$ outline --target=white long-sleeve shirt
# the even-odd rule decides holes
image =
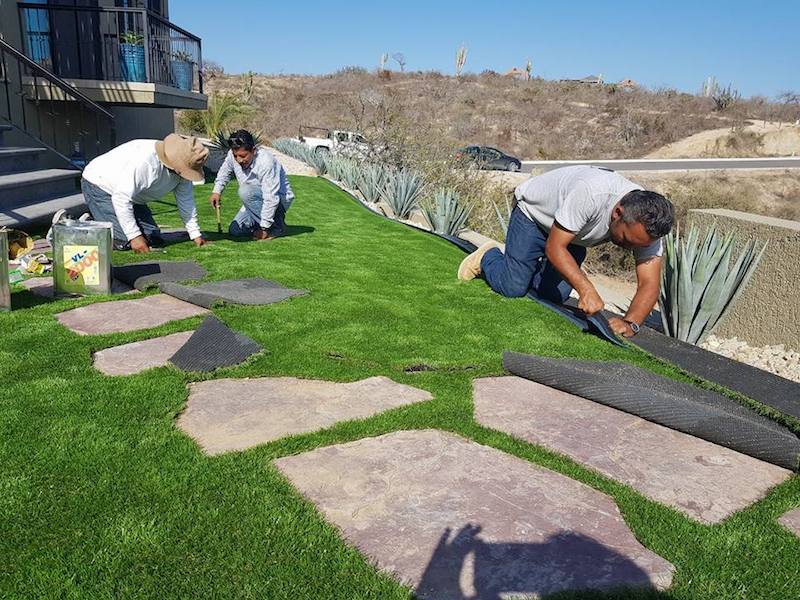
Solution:
[[[156,140],[139,139],[127,142],[90,161],[83,171],[83,178],[110,194],[113,207],[121,228],[129,241],[142,234],[134,217],[133,204],[144,204],[161,199],[170,192],[174,192],[178,209],[191,240],[201,236],[193,194],[192,183],[166,168],[157,156],[155,148]]]
[[[229,151],[217,174],[213,190],[214,193],[221,193],[234,174],[240,186],[247,185],[257,186],[261,188],[263,202],[260,221],[260,228],[269,228],[273,222],[278,203],[283,203],[284,208],[288,209],[294,197],[286,172],[278,160],[265,147],[258,147],[255,156],[248,169],[243,169],[236,161],[231,150]]]

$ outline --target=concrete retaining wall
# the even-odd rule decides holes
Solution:
[[[800,302],[797,295],[800,290],[800,222],[766,217],[724,209],[690,210],[689,221],[704,227],[717,223],[723,231],[734,231],[739,235],[740,245],[745,239],[755,238],[768,242],[768,247],[748,286],[715,331],[717,335],[742,339],[755,346],[783,344],[788,348],[800,351]]]

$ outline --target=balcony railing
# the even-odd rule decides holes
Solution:
[[[115,121],[113,114],[90,99],[77,89],[31,59],[0,38],[0,124],[6,124],[32,138],[58,155],[72,166],[80,168],[87,161],[107,151],[116,145]],[[68,99],[69,103],[55,101],[54,98]]]
[[[20,19],[26,55],[31,59],[63,79],[80,79],[156,83],[187,91],[203,93],[201,39],[178,27],[149,10],[129,8],[69,6],[46,4],[19,3]]]

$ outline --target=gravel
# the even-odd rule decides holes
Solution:
[[[721,338],[712,334],[701,344],[702,348],[764,370],[793,381],[800,382],[800,352],[785,348],[783,344],[754,347],[736,338]]]

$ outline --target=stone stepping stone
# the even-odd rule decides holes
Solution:
[[[104,349],[93,354],[94,367],[105,375],[114,376],[122,376],[135,374],[148,369],[167,365],[173,354],[185,344],[192,335],[194,331],[187,331]]]
[[[443,431],[398,431],[378,437],[323,448],[276,460],[275,465],[371,562],[413,588],[422,599],[441,600],[472,598],[540,597],[559,592],[608,589],[625,587],[666,589],[671,583],[674,566],[637,542],[611,498],[581,483],[547,469]]]
[[[413,387],[397,383],[385,377],[374,377],[351,383],[342,383],[282,377],[250,379],[221,379],[189,384],[190,391],[186,410],[178,418],[177,425],[197,442],[210,455],[242,450],[291,435],[311,432],[334,425],[338,422],[367,418],[390,409],[432,399],[430,393]]]
[[[81,335],[93,335],[126,332],[155,327],[171,321],[184,319],[194,316],[209,314],[208,310],[163,294],[159,294],[137,299],[101,302],[56,314],[58,321],[71,330]]]
[[[779,523],[800,538],[800,508],[789,510],[786,514],[779,518]]]
[[[35,295],[46,298],[54,298],[54,286],[53,277],[47,277],[35,277],[27,279],[21,282],[22,286]],[[112,280],[112,294],[123,294],[132,293],[136,291],[126,284],[117,280]]]
[[[472,383],[476,420],[481,424],[562,454],[613,479],[631,486],[646,497],[670,506],[703,523],[717,523],[765,496],[768,490],[791,476],[790,471],[695,437],[659,425],[630,414],[518,377],[479,378]]]

